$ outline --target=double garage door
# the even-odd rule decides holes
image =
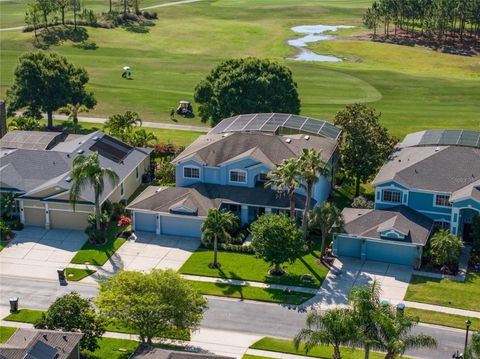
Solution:
[[[338,256],[344,256],[360,258],[372,261],[377,261],[395,264],[408,265],[412,266],[415,265],[415,259],[417,255],[417,251],[416,247],[396,244],[393,242],[382,242],[365,240],[364,249],[364,258],[362,258],[362,239],[341,237],[337,237],[334,245]]]
[[[192,237],[200,238],[201,234],[201,225],[204,221],[196,217],[180,216],[160,216],[160,224],[161,234],[168,235]],[[157,215],[155,214],[135,212],[135,230],[139,231],[156,232],[157,222]]]
[[[88,215],[87,213],[79,212],[62,211],[50,210],[49,213],[50,228],[55,229],[60,229],[83,230],[87,227],[88,223],[87,219]],[[46,216],[45,209],[35,208],[24,208],[25,225],[30,226],[45,227]]]

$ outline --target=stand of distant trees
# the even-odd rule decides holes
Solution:
[[[374,30],[374,37],[378,36],[378,29],[382,27],[384,36],[419,38],[427,38],[438,43],[453,42],[478,45],[480,33],[480,0],[376,0],[364,15],[364,24],[369,28]]]

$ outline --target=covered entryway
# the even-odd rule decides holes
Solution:
[[[50,220],[50,228],[76,230],[84,230],[88,225],[88,213],[67,211],[49,210]]]
[[[480,213],[474,209],[468,208],[460,210],[460,235],[466,243],[473,243],[473,223],[475,219]]]
[[[135,230],[139,231],[156,232],[157,220],[157,215],[155,214],[134,212],[135,220]]]
[[[199,238],[201,235],[201,226],[203,222],[203,219],[199,219],[196,217],[183,216],[185,217],[177,216],[161,216],[160,226],[161,234],[168,235],[182,236]]]
[[[25,207],[24,210],[25,226],[45,227],[45,222],[46,218],[45,209],[43,208],[33,208]]]

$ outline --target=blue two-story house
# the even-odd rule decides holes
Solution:
[[[312,205],[321,205],[328,197],[332,187],[332,181],[339,157],[338,146],[339,129],[329,123],[297,115],[270,113],[261,113],[235,116],[222,121],[206,135],[200,137],[173,160],[176,167],[176,187],[149,187],[127,206],[133,213],[134,229],[162,234],[197,237],[201,235],[200,227],[210,208],[228,209],[238,216],[241,224],[249,223],[264,213],[286,212],[289,208],[289,201],[286,195],[282,195],[274,188],[265,188],[268,172],[285,159],[298,157],[305,148],[313,148],[320,152],[323,160],[331,165],[332,173],[327,177],[321,177],[314,187]],[[296,197],[296,209],[300,216],[304,209],[305,199],[303,189],[298,189]]]
[[[480,214],[480,132],[455,130],[432,130],[410,134],[397,146],[372,183],[375,188],[375,209],[352,217],[353,209],[344,209],[346,220],[345,232],[337,236],[334,245],[334,251],[339,255],[349,255],[362,258],[402,264],[420,265],[423,248],[434,231],[439,228],[447,229],[452,233],[462,238],[467,243],[472,241],[472,225],[474,218]],[[384,216],[397,218],[385,224],[380,218]],[[370,230],[376,225],[380,226],[373,234]],[[402,214],[408,209],[409,217],[405,218]],[[424,230],[416,233],[419,223]],[[364,221],[368,216],[371,221]],[[388,228],[388,232],[381,231]]]

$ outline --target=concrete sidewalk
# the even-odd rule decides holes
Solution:
[[[403,302],[407,307],[421,309],[438,312],[463,316],[471,318],[480,318],[480,312],[448,307],[435,305],[416,302],[404,301]]]

